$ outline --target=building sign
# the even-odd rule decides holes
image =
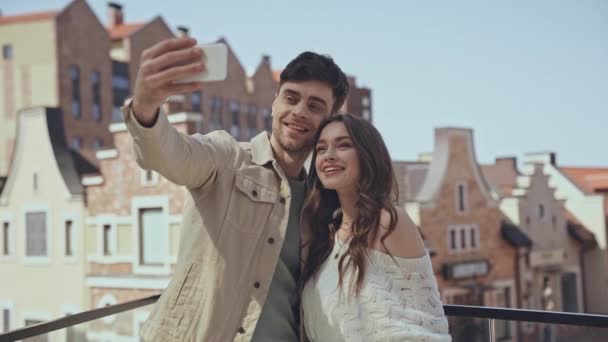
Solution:
[[[443,274],[445,279],[457,279],[470,278],[476,276],[483,276],[489,274],[489,264],[487,260],[477,260],[451,264],[444,264],[443,269]]]
[[[530,265],[533,267],[537,267],[554,266],[562,264],[564,260],[564,253],[563,249],[553,249],[555,250],[533,251],[530,254]]]

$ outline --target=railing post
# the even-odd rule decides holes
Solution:
[[[493,319],[489,319],[489,340],[490,342],[494,342],[496,341],[495,330],[495,320]]]

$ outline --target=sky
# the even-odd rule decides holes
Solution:
[[[147,21],[160,14],[172,28],[182,25],[189,27],[192,36],[203,42],[226,38],[247,70],[253,71],[264,54],[271,55],[273,68],[280,69],[300,52],[310,50],[331,55],[344,71],[357,77],[358,84],[372,89],[373,121],[383,136],[394,160],[415,160],[421,152],[432,152],[435,127],[460,127],[473,128],[477,158],[482,163],[491,163],[495,157],[516,156],[521,160],[527,152],[554,151],[561,166],[608,166],[608,0],[537,0],[383,1],[336,0],[282,1],[198,1],[122,0],[126,21]],[[4,15],[63,8],[68,0],[0,0],[0,8]],[[106,22],[106,1],[88,0],[102,22]]]

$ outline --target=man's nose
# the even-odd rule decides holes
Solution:
[[[292,108],[292,114],[296,116],[303,117],[306,115],[306,106],[304,102],[302,101],[301,101]]]

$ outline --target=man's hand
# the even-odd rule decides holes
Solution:
[[[179,84],[173,82],[179,79],[203,71],[205,67],[201,61],[202,50],[196,47],[196,40],[189,37],[180,37],[162,41],[147,49],[142,53],[140,65],[135,84],[132,108],[137,120],[143,125],[150,126],[155,122],[156,113],[161,104],[170,96],[194,91],[202,87],[202,83],[198,82]]]

